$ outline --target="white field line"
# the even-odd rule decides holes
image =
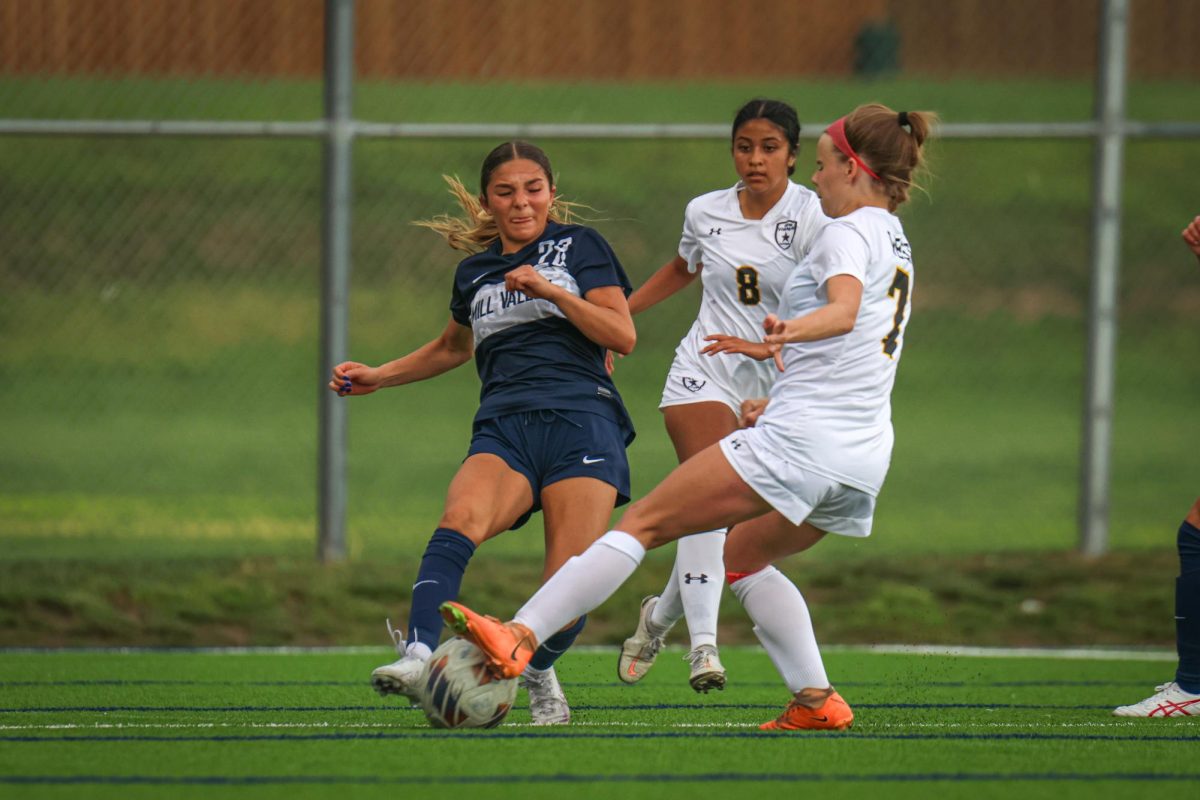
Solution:
[[[868,646],[846,646],[834,645],[822,647],[822,651],[828,653],[842,653],[865,652],[884,654],[955,656],[962,657],[1027,658],[1032,657],[1065,660],[1176,661],[1177,657],[1176,651],[1161,649],[1119,649],[1104,647],[1045,648],[1027,647],[1018,648],[1000,647],[983,647],[944,645],[918,645],[880,644]]]
[[[298,729],[303,730],[380,730],[413,731],[413,726],[382,723],[350,723],[255,722],[251,723],[75,723],[0,725],[2,731],[124,730],[218,730],[222,731]],[[883,723],[871,724],[871,728],[910,730],[914,728],[933,729],[1026,729],[1040,731],[1049,728],[1074,729],[1096,729],[1145,728],[1141,721],[1129,720],[1065,722],[1058,723],[984,722],[969,723],[937,722]],[[758,723],[713,722],[709,723],[676,723],[668,724],[632,721],[611,721],[607,722],[573,722],[569,729],[588,728],[717,729],[752,729],[758,727]],[[503,728],[525,728],[538,727],[528,723],[507,723]],[[1191,721],[1174,720],[1177,724],[1181,721],[1186,727]],[[1164,727],[1177,727],[1163,723]]]
[[[821,648],[825,653],[863,653],[1008,658],[1040,658],[1073,660],[1174,661],[1177,657],[1175,652],[1168,649],[1091,647],[1049,648],[1023,647],[979,647],[963,645],[930,645],[878,644],[874,645],[828,645]],[[219,656],[242,655],[350,655],[392,653],[392,648],[371,646],[329,647],[282,647],[221,647],[175,648],[136,647],[100,648],[0,648],[0,654],[11,655],[101,654],[106,655],[215,655]],[[616,645],[582,645],[571,648],[574,652],[593,653],[610,653],[615,651]],[[755,646],[723,646],[724,651],[760,650]],[[682,646],[668,646],[665,650],[684,652]]]

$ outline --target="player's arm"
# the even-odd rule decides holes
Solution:
[[[713,356],[720,354],[735,355],[733,354],[744,355],[757,361],[764,361],[772,358],[776,348],[765,342],[752,342],[733,336],[725,334],[711,334],[704,337],[704,341],[711,342],[700,350],[702,354]]]
[[[775,347],[777,365],[782,369],[779,353],[783,344],[821,340],[843,335],[853,331],[862,299],[863,285],[854,275],[840,274],[828,279],[825,284],[828,300],[826,305],[800,317],[784,321],[774,314],[768,315],[764,322],[765,342]]]
[[[1184,230],[1182,234],[1182,238],[1199,260],[1200,258],[1200,216],[1196,216],[1193,220]]]
[[[582,298],[550,282],[530,265],[524,265],[506,274],[506,289],[520,291],[529,296],[553,302],[574,325],[592,342],[622,355],[629,355],[636,342],[636,332],[626,297],[621,286],[599,286],[588,290]]]
[[[340,395],[361,395],[371,393],[381,388],[401,385],[431,378],[455,368],[470,360],[473,354],[473,335],[471,329],[451,319],[440,336],[407,355],[374,368],[357,362],[344,362],[333,369],[333,377],[328,387]]]
[[[629,297],[628,302],[631,314],[635,315],[661,302],[690,285],[699,273],[689,271],[687,261],[677,254],[674,259],[666,263]]]

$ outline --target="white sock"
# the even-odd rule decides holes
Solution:
[[[790,691],[794,693],[806,688],[826,688],[830,686],[816,640],[807,606],[797,587],[785,576],[772,566],[768,567],[734,582],[731,587],[755,624],[754,630]]]
[[[621,531],[610,530],[583,553],[568,560],[517,613],[513,620],[528,627],[538,642],[542,642],[576,618],[592,610],[608,599],[635,570],[644,557],[646,551],[634,537]]]
[[[684,609],[679,589],[676,565],[673,563],[668,583],[661,593],[647,621],[649,632],[663,637],[684,614]]]
[[[725,573],[723,555],[726,533],[724,529],[688,536],[679,540],[674,570],[693,649],[705,644],[716,645],[718,614]]]
[[[405,657],[412,657],[426,662],[430,657],[432,652],[428,645],[418,642],[407,643]]]

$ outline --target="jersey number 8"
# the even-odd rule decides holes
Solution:
[[[747,305],[758,305],[761,301],[761,294],[758,284],[758,274],[756,268],[749,266],[741,266],[736,271],[736,275],[738,290],[738,298],[741,303]]]

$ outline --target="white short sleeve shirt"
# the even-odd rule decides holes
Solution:
[[[830,222],[821,232],[807,257],[791,275],[783,291],[778,315],[787,319],[801,317],[827,303],[827,281],[836,275],[850,275],[863,283],[863,297],[853,331],[847,334],[819,341],[784,345],[785,370],[772,387],[769,406],[757,425],[772,439],[781,458],[873,495],[879,493],[890,462],[893,440],[889,400],[903,346],[903,330],[910,316],[914,273],[910,247],[898,218],[882,208],[866,207]]]

